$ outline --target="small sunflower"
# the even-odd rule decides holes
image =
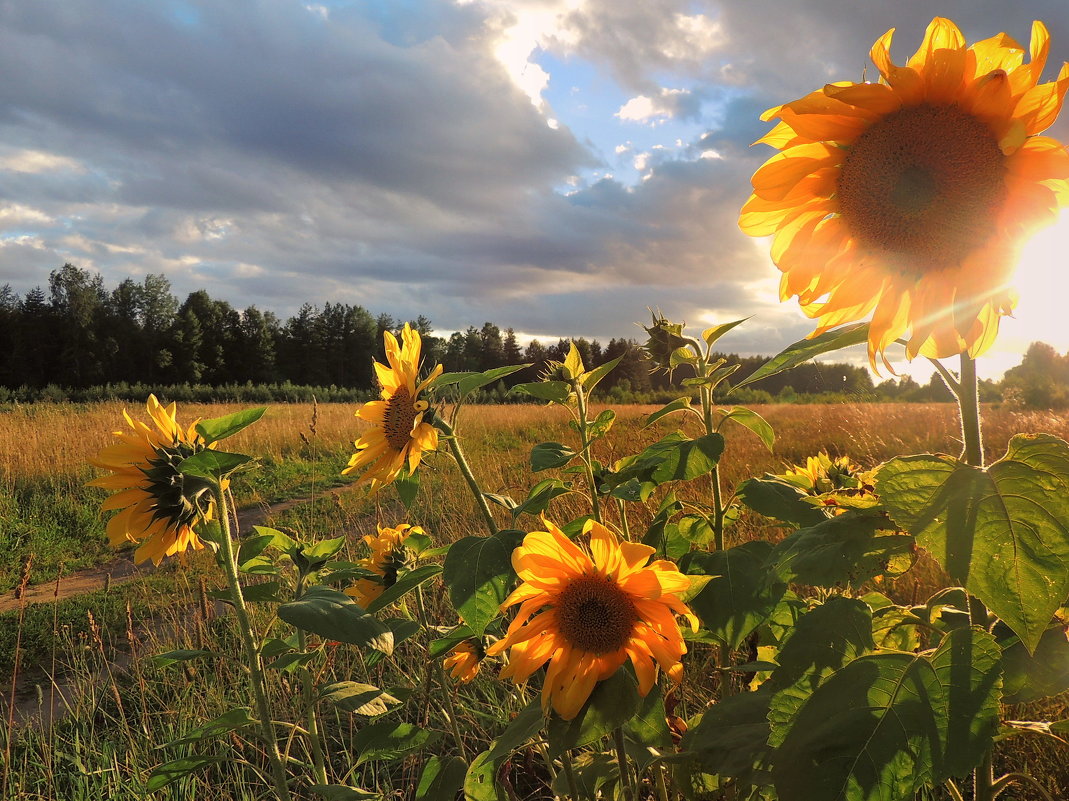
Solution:
[[[1058,140],[1038,135],[1055,121],[1069,86],[1069,64],[1064,64],[1055,82],[1039,84],[1049,51],[1049,34],[1041,21],[1033,24],[1027,65],[1022,47],[1004,33],[966,47],[962,32],[948,19],[934,18],[919,49],[903,67],[893,63],[889,51],[894,28],[875,42],[870,54],[882,77],[879,83],[839,82],[766,112],[763,118],[781,120],[761,141],[781,150],[753,175],[754,192],[741,211],[740,227],[752,236],[773,235],[772,258],[782,272],[781,299],[797,296],[805,314],[819,322],[813,335],[872,314],[868,346],[871,363],[908,330],[907,356],[947,357],[963,352],[975,357],[993,344],[1001,316],[1011,313],[1017,297],[1007,285],[1024,239],[1055,219],[1059,205],[1069,204],[1069,154]]]
[[[862,468],[851,461],[849,457],[844,455],[833,459],[826,452],[822,451],[815,457],[808,457],[805,465],[790,465],[783,477],[792,483],[806,490],[809,494],[816,495],[846,489],[855,489],[859,487],[859,477],[862,473]]]
[[[396,583],[400,569],[404,567],[407,557],[407,551],[404,541],[411,534],[423,534],[423,529],[405,524],[401,524],[394,528],[386,528],[379,525],[376,535],[367,535],[362,538],[372,551],[368,557],[358,560],[357,564],[376,574],[376,578],[361,578],[345,590],[361,607],[365,607],[380,596],[388,588]]]
[[[583,531],[590,533],[590,554],[583,550],[546,519],[546,530],[529,533],[511,558],[522,583],[501,606],[521,605],[504,638],[486,649],[489,657],[511,648],[508,664],[500,676],[522,683],[548,661],[542,696],[543,709],[552,706],[563,719],[574,719],[598,682],[608,678],[630,657],[643,696],[655,685],[659,665],[675,682],[682,679],[681,657],[687,650],[674,616],[684,615],[696,630],[699,621],[678,597],[691,583],[671,562],[660,560],[646,564],[655,550],[649,546],[620,541],[610,530],[591,520]]]
[[[366,467],[360,483],[370,482],[372,492],[393,481],[407,461],[409,471],[416,471],[424,452],[436,450],[438,443],[438,431],[422,418],[430,405],[417,397],[444,369],[438,364],[425,380],[417,383],[421,348],[421,336],[406,323],[403,329],[401,347],[391,332],[383,332],[388,366],[375,362],[374,367],[381,390],[381,400],[365,403],[355,414],[373,426],[354,443],[357,450],[342,473],[347,474]]]
[[[444,667],[449,670],[453,678],[460,683],[469,683],[474,680],[480,669],[480,664],[485,655],[485,651],[480,643],[470,638],[462,641],[455,646],[443,662]]]
[[[176,422],[176,405],[162,406],[153,394],[147,400],[147,410],[155,428],[133,419],[124,409],[123,414],[132,431],[121,430],[113,433],[122,441],[105,449],[88,463],[113,473],[90,481],[88,485],[116,491],[102,506],[103,511],[121,509],[107,524],[107,533],[112,546],[118,546],[125,542],[141,542],[134,555],[135,563],[151,559],[157,566],[165,557],[205,547],[193,529],[198,522],[211,519],[213,507],[209,498],[210,484],[206,481],[179,472],[178,466],[184,459],[215,444],[206,445],[195,429],[195,422],[184,432]]]

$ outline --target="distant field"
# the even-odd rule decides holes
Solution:
[[[66,572],[105,561],[112,556],[103,536],[105,517],[98,508],[106,493],[83,485],[95,473],[86,460],[113,441],[112,432],[124,425],[120,402],[87,405],[47,404],[26,405],[0,412],[0,533],[0,592],[14,587],[25,554],[35,553],[34,582],[52,580],[61,562]],[[949,404],[844,404],[840,405],[770,405],[756,408],[776,428],[777,446],[770,454],[754,435],[734,425],[725,428],[728,443],[721,469],[727,490],[741,479],[781,468],[824,449],[834,455],[848,454],[867,468],[895,454],[930,451],[959,452],[956,408]],[[229,440],[226,447],[260,456],[264,467],[237,484],[239,504],[250,505],[305,495],[312,489],[352,483],[339,475],[362,425],[352,404],[323,404],[318,407],[315,436],[311,433],[312,405],[272,405],[260,423]],[[521,499],[533,482],[549,474],[531,474],[526,464],[531,445],[544,441],[572,442],[573,436],[560,409],[531,405],[502,405],[464,408],[458,429],[485,490]],[[479,525],[472,500],[443,455],[432,455],[423,474],[423,492],[412,517],[447,542],[470,533]],[[644,430],[644,418],[658,406],[619,406],[616,427],[594,450],[605,464],[632,453],[684,422],[678,414]],[[1010,435],[1019,431],[1043,431],[1069,438],[1069,415],[989,409],[985,411],[985,440],[989,460],[1000,456]],[[368,502],[362,492],[346,493],[324,524],[356,534],[373,525],[380,509],[388,516],[403,513],[391,490]],[[179,407],[179,422],[222,415],[242,406],[189,404]],[[562,513],[582,513],[584,499],[564,497]],[[301,510],[286,515],[289,524],[302,522]],[[124,405],[132,415],[144,417],[141,407]],[[745,524],[735,537],[748,540]]]

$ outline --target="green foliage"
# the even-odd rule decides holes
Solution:
[[[504,531],[489,537],[466,537],[453,544],[446,555],[443,576],[452,604],[466,625],[476,634],[481,634],[492,619],[498,616],[501,603],[505,600],[515,576],[511,561],[511,553],[522,538],[523,532]]]
[[[1029,651],[1034,651],[1053,614],[1069,595],[1069,444],[1049,435],[1019,435],[1011,439],[1006,455],[984,471],[945,456],[926,455],[894,459],[880,468],[875,489],[897,523],[917,537],[918,543],[930,551],[953,578],[981,600],[1014,630]]]
[[[324,586],[313,586],[300,599],[280,605],[277,612],[279,618],[296,627],[327,639],[359,646],[367,646],[388,654],[393,651],[394,637],[386,625],[360,607],[348,595]]]

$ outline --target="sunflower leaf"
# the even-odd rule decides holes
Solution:
[[[593,743],[629,721],[639,710],[641,701],[636,681],[627,668],[617,670],[609,678],[597,684],[580,711],[573,719],[566,721],[554,715],[547,726],[547,738],[550,755],[555,757],[567,750]]]
[[[805,339],[794,343],[760,367],[752,374],[738,383],[734,388],[738,389],[794,367],[820,355],[862,343],[868,340],[869,323],[853,323],[826,332],[810,339]]]
[[[385,624],[355,603],[348,595],[322,585],[310,587],[299,600],[288,602],[278,607],[277,614],[283,621],[324,638],[360,646],[367,646],[388,654],[392,652],[394,643],[393,634]]]
[[[490,537],[470,536],[457,541],[450,548],[444,562],[443,577],[451,602],[466,625],[476,634],[481,635],[491,620],[498,616],[500,604],[504,601],[515,578],[510,556],[524,534],[517,531],[504,531]]]
[[[970,466],[948,456],[926,455],[893,459],[882,466],[877,475],[876,492],[897,524],[915,535],[919,544],[931,552],[948,573],[1010,626],[1030,652],[1034,652],[1053,615],[1069,593],[1069,444],[1051,435],[1018,435],[1011,439],[1005,456],[986,469]]]
[[[392,585],[385,590],[381,595],[370,602],[367,606],[367,612],[373,613],[397,601],[406,594],[442,572],[442,565],[430,564],[416,568],[405,573]]]
[[[724,413],[721,422],[730,420],[746,428],[758,436],[769,451],[773,451],[775,436],[772,426],[758,413],[743,407],[733,407]]]
[[[535,398],[553,403],[563,404],[567,402],[572,390],[566,382],[558,381],[543,381],[517,384],[509,390],[509,394],[525,394]]]
[[[144,786],[145,792],[152,792],[161,789],[190,774],[203,769],[210,765],[222,762],[230,758],[226,756],[191,755],[158,766],[152,770]]]
[[[379,716],[400,705],[402,701],[385,691],[373,685],[349,681],[339,681],[319,687],[318,701],[327,701],[346,712],[369,717]]]
[[[212,450],[203,450],[185,459],[179,464],[177,469],[183,474],[219,480],[242,468],[252,461],[252,457],[242,454],[231,453]]]
[[[201,421],[196,424],[196,430],[207,444],[221,440],[229,437],[258,421],[266,411],[266,406],[252,409],[244,410],[216,418]]]
[[[567,446],[556,442],[546,442],[535,445],[532,449],[530,456],[530,463],[532,472],[536,472],[563,467],[575,456],[576,452]]]
[[[457,756],[447,757],[432,756],[427,762],[422,773],[415,795],[415,801],[454,801],[457,793],[463,785],[467,768],[465,761]]]
[[[593,391],[596,385],[613,369],[619,364],[623,357],[623,354],[595,368],[582,376],[582,382],[585,389],[588,393]]]
[[[419,728],[413,724],[386,720],[382,720],[371,724],[360,730],[352,739],[352,747],[359,754],[355,764],[359,765],[370,760],[394,760],[412,751],[431,745],[441,737],[438,732]]]
[[[702,332],[702,338],[709,346],[713,345],[717,340],[737,326],[747,321],[752,318],[748,317],[742,319],[708,328]]]

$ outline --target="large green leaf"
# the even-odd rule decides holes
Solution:
[[[355,603],[348,595],[324,586],[313,586],[298,600],[280,605],[277,611],[279,619],[324,638],[361,646],[365,645],[388,654],[393,652],[394,636],[385,624]]]
[[[984,603],[1013,629],[1030,652],[1035,650],[1054,613],[1069,594],[1069,444],[1050,435],[1020,435],[1012,438],[1005,456],[985,470],[964,464],[948,456],[926,455],[894,459],[879,468],[876,491],[896,522],[916,536],[919,543],[933,554],[950,575]]]
[[[394,760],[412,751],[431,745],[440,738],[440,733],[420,728],[412,724],[387,720],[379,720],[361,729],[352,739],[352,748],[358,755],[356,763],[358,765],[370,760]]]
[[[758,436],[769,451],[773,451],[775,436],[772,426],[760,415],[752,410],[742,407],[734,407],[723,412],[722,422],[730,420],[742,426]]]
[[[530,463],[532,472],[538,472],[548,469],[560,468],[566,465],[577,453],[568,446],[555,442],[546,442],[535,445],[532,449],[530,456]]]
[[[820,355],[865,342],[868,340],[869,323],[853,323],[826,332],[817,336],[794,343],[760,367],[752,374],[738,383],[735,388],[740,388],[794,367]]]
[[[605,487],[610,490],[633,481],[658,485],[670,480],[690,480],[711,472],[723,451],[724,439],[720,434],[712,433],[692,440],[680,432],[675,432],[654,443],[637,455],[620,461],[617,471],[606,478]]]
[[[329,702],[346,712],[372,717],[384,714],[402,703],[399,699],[387,692],[373,685],[349,681],[340,681],[319,687],[319,700]]]
[[[403,574],[394,584],[389,587],[377,598],[368,603],[366,612],[373,613],[397,601],[406,594],[442,572],[442,566],[435,564],[429,564],[418,567]]]
[[[864,655],[838,670],[806,699],[776,753],[773,776],[780,801],[910,801],[921,789],[970,772],[989,749],[998,726],[998,701],[1000,684],[1000,651],[992,636],[976,627],[951,631],[932,654],[889,652]]]
[[[436,389],[452,385],[456,386],[461,397],[465,396],[475,390],[500,380],[508,375],[520,370],[532,366],[529,364],[503,366],[482,372],[466,372],[444,373],[433,382],[432,387]]]
[[[178,470],[183,474],[218,480],[242,468],[252,461],[252,457],[246,455],[212,450],[202,450],[183,460],[178,466]]]
[[[1059,694],[1069,689],[1069,640],[1062,625],[1053,626],[1043,633],[1034,654],[1030,654],[1018,640],[998,624],[994,632],[1003,648],[1004,688],[1003,703],[1012,704],[1028,702]]]
[[[703,340],[710,346],[714,344],[719,338],[737,326],[747,321],[752,318],[748,317],[742,319],[718,325],[705,329],[702,333]]]
[[[190,774],[203,769],[210,765],[226,761],[229,757],[215,755],[192,755],[174,760],[156,767],[152,770],[144,786],[145,792],[154,792]]]
[[[224,439],[233,435],[256,422],[266,413],[266,406],[244,410],[227,415],[207,420],[202,420],[196,424],[196,429],[207,444]]]
[[[455,801],[456,795],[463,785],[467,768],[466,762],[458,756],[446,757],[432,756],[427,762],[422,773],[415,795],[415,801]]]
[[[522,532],[505,531],[489,537],[470,536],[459,540],[452,545],[445,558],[443,577],[452,604],[468,627],[476,634],[482,634],[489,622],[499,614],[499,608],[516,576],[511,561],[512,552],[522,539]]]
[[[785,580],[807,585],[833,588],[856,587],[876,575],[886,572],[888,562],[894,557],[909,552],[915,544],[912,536],[894,533],[894,524],[877,509],[851,510],[794,533],[776,545],[772,560],[779,575]]]
[[[561,381],[544,381],[518,384],[509,389],[509,394],[525,394],[538,399],[561,404],[566,403],[571,393],[570,385]]]
[[[726,697],[706,710],[699,721],[686,732],[681,744],[684,749],[694,752],[703,770],[720,775],[747,779],[754,770],[766,765],[772,750],[767,744],[769,732],[768,714],[770,691],[763,686],[756,691]]]
[[[231,732],[259,724],[258,720],[250,716],[250,709],[246,707],[240,707],[228,711],[177,739],[168,743],[168,747],[195,743],[207,739],[214,739]]]
[[[770,728],[769,744],[776,747],[782,743],[799,709],[824,680],[848,663],[874,649],[871,627],[871,609],[862,601],[840,597],[833,597],[799,618],[793,631],[778,654],[779,666],[766,684],[773,693],[768,712]]]
[[[628,752],[642,771],[662,755],[674,753],[672,737],[668,727],[664,702],[656,684],[645,698],[641,699],[638,710],[623,724],[623,731]]]
[[[712,635],[732,649],[738,648],[748,635],[768,618],[786,591],[787,585],[767,569],[766,562],[772,550],[772,545],[764,541],[753,541],[722,551],[693,551],[685,555],[680,563],[681,570],[686,573],[712,577],[698,594],[690,600],[690,605]]]
[[[531,488],[526,499],[511,510],[514,522],[522,514],[538,515],[547,510],[550,502],[555,498],[568,493],[571,491],[570,485],[558,479],[545,479]]]
[[[740,483],[736,491],[736,497],[746,506],[760,514],[799,527],[811,526],[826,520],[828,516],[819,508],[806,501],[809,496],[795,485],[767,474],[763,477],[747,479]]]

